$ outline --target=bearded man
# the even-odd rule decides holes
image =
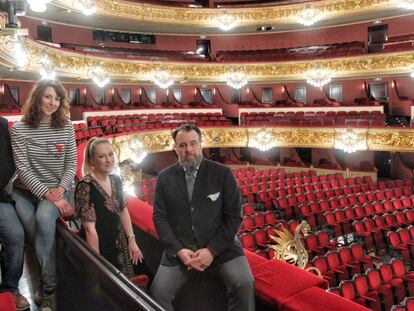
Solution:
[[[155,190],[153,219],[160,239],[164,246],[164,251],[159,268],[151,287],[151,292],[154,298],[167,310],[173,310],[173,301],[177,292],[189,277],[189,271],[194,270],[200,273],[209,273],[221,279],[225,286],[228,299],[228,311],[251,311],[255,309],[254,290],[254,284],[252,274],[237,235],[242,221],[241,210],[241,199],[234,176],[229,168],[221,164],[204,159],[202,155],[202,137],[200,129],[193,125],[184,125],[173,131],[174,148],[178,157],[177,163],[161,171],[158,176]]]

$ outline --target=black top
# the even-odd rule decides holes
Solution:
[[[126,206],[126,201],[123,193],[121,179],[116,175],[109,175],[111,183],[111,196],[107,193],[97,181],[89,174],[81,179],[76,188],[75,197],[76,211],[83,222],[95,222],[95,226],[99,239],[99,246],[100,254],[108,260],[113,265],[130,278],[134,275],[132,264],[128,252],[128,242],[124,232],[122,230],[119,218],[119,215]]]
[[[0,117],[0,173],[1,171],[0,178],[0,202],[9,202],[10,198],[5,192],[5,188],[14,174],[15,168],[13,160],[12,151],[10,140],[10,134],[8,128],[8,123],[7,119]]]

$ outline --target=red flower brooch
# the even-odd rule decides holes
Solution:
[[[56,145],[56,149],[58,152],[62,152],[63,150],[63,146],[59,144]]]

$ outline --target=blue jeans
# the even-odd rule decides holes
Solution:
[[[0,203],[0,241],[4,249],[2,251],[3,258],[2,269],[2,282],[0,286],[1,291],[9,291],[15,294],[18,293],[18,284],[23,271],[24,238],[24,232],[23,227],[16,213],[16,211],[13,205],[9,203]]]
[[[54,204],[44,199],[39,199],[27,190],[15,187],[12,193],[12,197],[16,202],[16,211],[31,242],[34,246],[36,255],[39,261],[41,273],[41,281],[43,285],[43,291],[52,292],[56,289],[56,277],[55,246],[56,242],[55,235],[57,218],[60,217],[60,212]],[[69,195],[67,192],[63,195],[67,201],[70,202]]]

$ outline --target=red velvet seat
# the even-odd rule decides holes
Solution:
[[[387,233],[387,240],[390,247],[393,251],[394,252],[394,256],[402,256],[402,258],[406,261],[410,261],[413,257],[413,247],[406,243],[403,243],[400,238],[398,233],[391,231]]]
[[[316,232],[316,236],[318,240],[319,245],[323,246],[324,247],[326,251],[331,250],[336,250],[337,247],[335,242],[331,241],[330,242],[330,238],[328,232],[324,230],[323,230]]]
[[[399,227],[411,225],[413,223],[409,220],[408,220],[405,213],[400,211],[397,211],[393,213],[399,226]]]
[[[254,205],[250,203],[243,205],[243,214],[244,216],[249,215],[251,215],[255,213]]]
[[[325,218],[326,227],[334,233],[335,237],[338,237],[343,236],[343,229],[341,225],[341,223],[339,223],[336,221],[334,213],[330,211],[326,212],[323,215]]]
[[[374,242],[372,233],[369,231],[367,231],[362,221],[354,221],[352,225],[353,227],[353,231],[356,238],[358,239],[359,243],[363,244],[366,250],[369,251],[373,249],[374,247]]]
[[[244,218],[243,216],[242,225],[240,231],[242,232],[249,231],[253,231],[255,227],[254,224],[253,218],[250,216],[245,216]]]
[[[353,259],[351,251],[349,247],[343,247],[338,250],[339,257],[342,263],[342,264],[346,266],[350,275],[361,273],[361,269],[362,267],[359,262]]]
[[[391,214],[384,214],[383,217],[386,224],[388,226],[392,229],[396,229],[400,227],[400,225],[396,219],[395,215]]]
[[[371,290],[368,285],[368,281],[366,276],[364,275],[354,275],[353,280],[355,287],[357,293],[359,297],[365,299],[365,305],[369,307],[371,309],[375,311],[381,311],[381,302],[380,298],[379,293],[374,290]]]
[[[339,285],[341,296],[349,300],[364,306],[366,306],[366,300],[358,297],[354,286],[354,282],[349,280],[345,281],[342,281]]]
[[[344,211],[341,209],[335,209],[334,212],[335,220],[339,223],[341,224],[342,228],[344,234],[348,234],[352,232],[351,223],[346,217]]]
[[[259,247],[263,248],[263,249],[267,248],[270,241],[267,237],[266,232],[266,230],[262,229],[256,229],[253,233],[255,244]]]
[[[244,248],[250,251],[255,252],[258,248],[258,246],[256,245],[254,237],[252,233],[248,232],[240,235],[240,237],[239,237],[243,248]]]
[[[393,304],[394,299],[392,290],[391,285],[383,283],[381,277],[379,270],[375,269],[369,269],[364,273],[367,277],[368,283],[370,288],[378,293],[382,302],[382,305],[385,310],[389,310]]]
[[[367,231],[371,232],[372,235],[374,239],[374,243],[376,248],[378,249],[383,248],[385,247],[383,233],[384,232],[380,229],[382,228],[378,228],[375,222],[372,218],[368,218],[368,217],[362,220]]]
[[[252,216],[254,224],[254,228],[256,229],[258,228],[262,228],[266,227],[265,219],[263,214],[261,213],[256,213],[256,214]]]
[[[338,252],[332,251],[328,251],[325,256],[327,260],[328,266],[330,270],[335,272],[337,279],[344,280],[346,280],[350,278],[350,274],[347,268],[348,267],[341,263]]]
[[[325,251],[323,246],[319,244],[319,242],[316,236],[312,234],[308,234],[304,239],[305,239],[305,244],[306,250],[307,250],[309,255],[313,258],[314,256],[323,255]]]
[[[408,296],[414,296],[414,272],[407,272],[403,261],[394,258],[390,261],[391,265],[394,275],[394,277],[402,279],[404,282],[405,287],[406,291],[405,294]]]
[[[265,221],[265,225],[275,225],[283,220],[277,219],[276,213],[272,211],[268,211],[264,213]]]
[[[366,255],[361,245],[357,243],[352,243],[350,246],[352,256],[354,260],[360,262],[362,267],[362,271],[364,271],[369,268],[372,268],[374,265],[374,260],[380,259],[379,258],[372,256]]]
[[[381,278],[384,284],[386,284],[390,285],[393,291],[394,301],[395,302],[400,302],[404,299],[405,295],[405,290],[403,280],[399,278],[394,277],[393,271],[391,265],[389,264],[381,264],[379,267]]]
[[[334,271],[331,271],[329,268],[326,257],[322,256],[317,257],[313,258],[312,262],[312,266],[316,268],[320,271],[323,278],[329,283],[329,287],[332,287],[337,285],[338,283],[338,279]]]

